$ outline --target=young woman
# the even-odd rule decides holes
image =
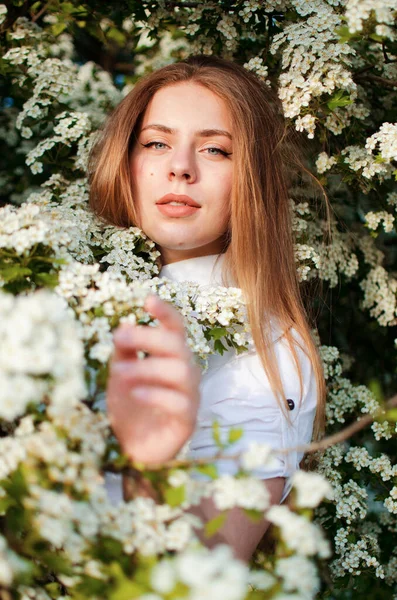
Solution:
[[[190,439],[189,457],[211,456],[217,452],[211,433],[212,420],[218,419],[222,429],[241,425],[246,433],[232,449],[237,454],[254,441],[271,444],[274,449],[294,448],[319,435],[323,426],[325,387],[321,364],[301,299],[296,269],[290,207],[284,125],[279,104],[272,92],[253,74],[234,63],[213,57],[196,56],[167,66],[140,80],[110,116],[92,153],[90,166],[91,206],[100,215],[117,226],[138,226],[155,242],[161,254],[161,278],[196,281],[203,286],[212,284],[237,286],[244,291],[253,340],[251,351],[238,355],[231,351],[210,358],[209,370],[201,377],[185,342],[183,321],[176,309],[154,296],[147,298],[146,309],[160,320],[159,328],[123,326],[117,329],[107,391],[107,406],[112,426],[126,455],[148,465],[173,459]],[[248,561],[269,524],[265,520],[254,524],[236,507],[218,535],[209,543],[228,542],[237,556]],[[298,467],[303,454],[296,451],[278,455],[273,465],[256,471],[266,483],[273,502],[281,502],[289,492],[288,478]],[[218,514],[212,500],[205,499],[194,512],[207,521]],[[221,472],[235,473],[238,466],[228,459],[218,463]],[[150,353],[145,360],[135,360],[138,349]]]

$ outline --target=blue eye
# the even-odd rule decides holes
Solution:
[[[215,147],[209,147],[211,148],[206,148],[203,150],[209,150],[208,154],[213,156],[217,156],[222,155],[226,157],[231,155],[233,153],[229,153],[219,148]],[[162,150],[166,148],[167,146],[168,145],[163,142],[157,141],[152,141],[146,144],[141,144],[143,147],[148,148],[154,147],[157,150]],[[161,146],[160,148],[157,146]],[[215,152],[210,152],[213,151]]]
[[[215,150],[216,152],[216,154],[213,154],[211,151],[209,154],[214,156],[218,156],[219,154],[219,153],[224,156],[228,156],[232,153],[229,153],[219,148],[215,147],[211,147],[209,148],[204,149],[207,150]]]
[[[145,148],[149,148],[155,145],[161,145],[165,147],[166,145],[165,143],[156,141],[153,141],[146,144],[142,144]],[[164,148],[160,148],[160,150],[162,149]]]

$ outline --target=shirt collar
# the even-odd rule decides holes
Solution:
[[[222,267],[224,260],[224,254],[215,254],[187,259],[165,265],[160,269],[159,278],[165,277],[176,282],[182,282],[189,281],[197,283],[201,285],[207,285],[222,286]],[[218,256],[219,260],[217,261]]]
[[[222,286],[222,267],[225,257],[224,253],[187,259],[173,263],[165,265],[160,269],[159,278],[165,277],[178,283],[189,281],[200,284],[202,286]],[[279,325],[277,325],[278,321],[274,318],[270,318],[272,330],[272,340],[276,341],[284,335]],[[215,263],[219,255],[220,257],[216,265]]]

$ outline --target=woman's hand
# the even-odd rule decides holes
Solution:
[[[110,362],[110,372],[107,387],[107,406],[110,422],[124,453],[134,460],[149,466],[173,459],[194,431],[199,403],[199,388],[201,369],[193,363],[193,355],[187,345],[183,319],[176,309],[156,296],[150,294],[145,303],[145,309],[161,322],[158,327],[144,326],[135,326],[124,324],[117,328],[114,338],[115,350]],[[137,358],[137,350],[148,352],[149,356],[141,360]]]

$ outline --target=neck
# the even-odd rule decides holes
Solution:
[[[216,240],[209,244],[195,248],[185,249],[177,249],[161,247],[158,247],[161,255],[161,263],[163,266],[185,260],[192,258],[196,258],[211,255],[220,254],[224,249],[223,244],[221,245],[218,240]]]

